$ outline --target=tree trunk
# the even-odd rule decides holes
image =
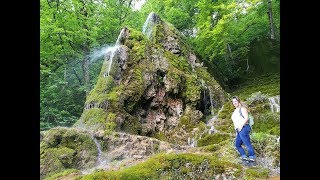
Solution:
[[[275,39],[274,23],[273,22],[272,7],[271,0],[268,0],[268,14],[269,18],[270,30],[270,37],[271,39]]]
[[[246,71],[250,70],[249,69],[249,64],[248,59],[246,59],[247,61],[247,67]]]
[[[84,42],[83,48],[84,54],[84,58],[82,61],[83,79],[84,84],[86,93],[87,96],[90,90],[90,84],[89,69],[89,65],[90,61],[89,56],[90,51],[89,47],[90,44],[88,39],[87,38]],[[83,28],[87,30],[86,33],[87,37],[90,37],[89,34],[90,29],[89,28],[87,24],[88,12],[86,8],[86,4],[84,0],[81,0],[82,5],[83,5],[81,9],[81,14],[83,15],[85,19],[84,21]]]
[[[88,94],[90,90],[90,86],[89,88],[90,83],[89,70],[89,59],[88,55],[89,51],[88,47],[86,45],[84,52],[85,55],[83,60],[82,63],[83,76],[83,80],[85,88],[86,94]]]
[[[233,59],[232,55],[232,51],[230,45],[228,43],[227,45],[231,59]]]
[[[80,86],[84,85],[82,83],[82,82],[81,78],[79,76],[74,68],[73,67],[73,71],[75,75],[79,82]]]

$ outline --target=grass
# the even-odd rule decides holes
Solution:
[[[272,96],[279,95],[280,93],[280,76],[277,72],[272,74],[266,74],[259,76],[247,78],[245,82],[239,85],[238,88],[234,89],[229,93],[232,95],[236,95],[244,99],[248,98],[252,93],[260,91],[263,94],[267,94],[265,95]]]

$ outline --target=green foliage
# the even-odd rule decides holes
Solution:
[[[40,120],[41,130],[45,130],[57,126],[70,126],[80,117],[86,97],[85,91],[88,87],[84,87],[85,83],[84,74],[85,69],[83,65],[84,61],[90,61],[92,50],[115,42],[121,28],[125,25],[140,29],[144,20],[138,12],[133,12],[128,6],[128,1],[121,1],[120,4],[117,0],[103,1],[52,1],[40,0],[40,74],[41,78],[40,91]],[[89,83],[91,88],[97,81],[97,77],[100,71],[101,65],[101,60],[89,62]]]
[[[69,127],[80,117],[82,110],[84,102],[84,96],[85,92],[80,88],[75,86],[69,85],[65,82],[60,79],[54,79],[58,76],[54,76],[52,81],[47,83],[41,82],[40,85],[40,130],[46,130],[56,126],[65,126]]]
[[[213,2],[209,0],[201,0],[197,3],[197,7],[199,10],[197,17],[198,36],[192,40],[199,55],[206,61],[215,64],[226,79],[222,80],[231,86],[237,82],[240,78],[245,76],[252,71],[260,71],[253,66],[262,66],[263,63],[268,63],[269,59],[265,59],[258,64],[251,63],[256,61],[252,55],[249,56],[249,49],[253,46],[252,42],[258,39],[269,38],[269,33],[270,29],[268,15],[267,2],[258,0],[248,1],[235,1],[231,0],[225,1],[219,0]],[[273,12],[279,16],[279,1],[273,1]],[[278,33],[280,27],[278,26],[279,20],[278,16],[274,19],[276,26],[276,30]],[[249,72],[247,72],[247,59],[249,59],[250,67]],[[264,72],[273,72],[272,68],[264,69]],[[261,49],[257,49],[256,54],[261,54]],[[272,64],[271,67],[276,68]],[[279,42],[274,43],[279,45]],[[274,57],[280,57],[278,55]]]
[[[190,0],[182,0],[178,1],[166,0],[161,1],[153,0],[148,0],[143,6],[141,9],[141,13],[144,15],[144,19],[146,19],[149,13],[153,11],[154,12],[160,16],[164,20],[169,22],[174,25],[177,29],[185,35],[189,37],[193,35],[192,31],[195,26],[196,22],[196,14],[198,11],[196,7],[195,7],[198,0],[188,1]]]

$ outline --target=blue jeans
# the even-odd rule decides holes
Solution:
[[[245,152],[241,145],[244,143],[248,150],[248,155],[250,159],[254,159],[256,158],[255,153],[253,147],[251,143],[249,134],[251,130],[251,129],[250,125],[246,124],[241,130],[239,133],[237,130],[237,136],[235,141],[235,145],[237,149],[240,154],[241,157],[247,157]]]

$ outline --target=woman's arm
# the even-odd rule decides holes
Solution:
[[[248,113],[247,108],[243,107],[241,107],[241,112],[245,120],[239,130],[240,132],[242,128],[246,123],[247,125],[248,119]]]

